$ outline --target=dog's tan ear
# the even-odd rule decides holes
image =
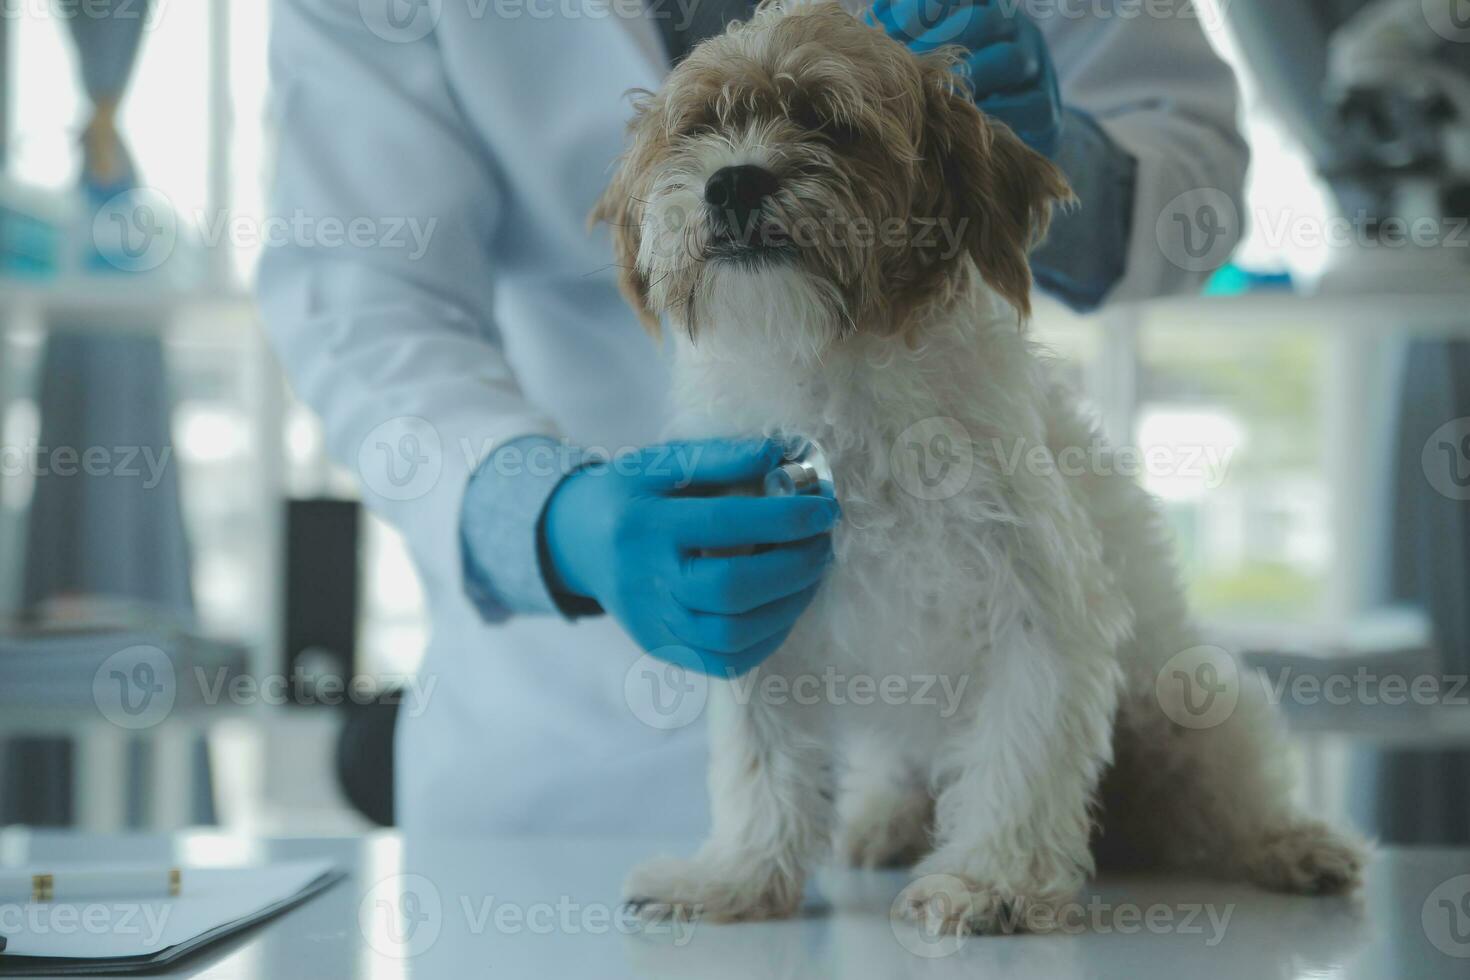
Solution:
[[[588,217],[589,229],[600,223],[606,223],[610,229],[620,291],[632,307],[648,332],[657,339],[661,332],[659,317],[651,306],[648,281],[638,268],[637,262],[642,236],[643,195],[635,185],[638,168],[634,159],[640,145],[640,134],[646,111],[645,105],[638,105],[637,114],[629,126],[631,148],[617,163],[613,176]]]
[[[1017,309],[1023,319],[1029,317],[1032,280],[1028,255],[1044,238],[1055,206],[1075,200],[1062,171],[1040,154],[1030,149],[1005,125],[985,117],[975,105],[967,87],[955,80],[946,64],[941,74],[930,74],[925,138],[932,143],[923,153],[939,185],[937,215],[943,220],[965,224],[959,235],[986,282]]]

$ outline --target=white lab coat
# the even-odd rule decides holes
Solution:
[[[490,446],[533,432],[567,437],[580,444],[619,448],[657,441],[663,427],[667,364],[616,293],[607,231],[587,232],[584,222],[623,143],[629,87],[656,88],[667,65],[651,23],[603,16],[495,17],[496,5],[443,0],[436,28],[422,39],[385,43],[382,16],[363,16],[378,0],[276,0],[272,52],[279,141],[276,206],[284,215],[377,221],[381,240],[329,247],[313,236],[266,250],[258,286],[266,325],[299,395],[322,415],[329,451],[360,474],[365,502],[401,530],[410,545],[428,597],[433,632],[422,670],[434,683],[426,712],[402,717],[397,744],[398,815],[405,826],[455,832],[647,833],[697,835],[705,826],[703,724],[662,731],[643,723],[625,701],[625,678],[640,653],[611,618],[518,617],[488,625],[465,596],[458,519],[465,481]],[[1140,163],[1130,270],[1113,297],[1148,296],[1192,285],[1194,277],[1166,261],[1154,237],[1161,205],[1192,187],[1241,188],[1246,153],[1235,132],[1234,82],[1193,20],[1084,16],[1043,22],[1068,102],[1092,114]],[[404,430],[418,439],[407,447],[423,464],[407,495],[373,469],[379,448],[394,453]],[[392,246],[395,221],[436,220],[426,255]]]

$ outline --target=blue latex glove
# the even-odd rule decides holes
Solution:
[[[1027,145],[1051,159],[1056,155],[1063,117],[1061,97],[1054,65],[1041,31],[1023,14],[998,0],[878,0],[864,18],[918,54],[950,44],[960,45],[969,52],[964,62],[979,109],[1010,126]]]
[[[831,530],[840,515],[836,500],[825,494],[785,497],[707,496],[760,480],[781,462],[782,447],[770,441],[715,441],[681,444],[676,457],[661,446],[575,471],[558,486],[546,505],[542,527],[547,571],[554,591],[597,600],[649,653],[692,670],[717,676],[740,676],[755,667],[780,646],[814,595],[832,555]],[[709,557],[707,551],[772,546],[750,555]],[[672,465],[680,457],[692,465]]]

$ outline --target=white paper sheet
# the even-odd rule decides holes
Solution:
[[[23,956],[104,959],[152,954],[193,939],[222,926],[248,918],[263,909],[290,899],[333,869],[331,861],[297,861],[250,868],[183,869],[181,894],[176,897],[129,900],[123,897],[72,903],[0,903],[0,932],[9,942],[1,957]],[[60,871],[58,865],[44,870]]]

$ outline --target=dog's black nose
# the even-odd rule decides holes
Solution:
[[[705,199],[720,220],[735,227],[726,229],[740,235],[748,234],[751,217],[759,211],[764,200],[776,190],[779,184],[777,177],[766,169],[752,165],[723,167],[710,176],[705,187]]]

